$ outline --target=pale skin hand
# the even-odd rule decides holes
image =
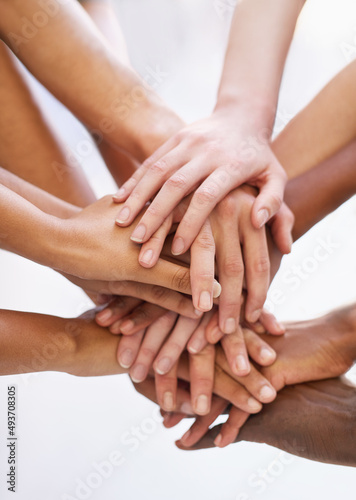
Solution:
[[[178,228],[172,249],[175,254],[180,254],[187,250],[215,205],[232,189],[247,181],[262,189],[251,214],[254,227],[259,228],[276,213],[281,205],[286,175],[269,146],[269,140],[273,124],[281,75],[297,17],[303,4],[301,1],[285,2],[278,0],[265,1],[255,0],[238,4],[234,17],[215,111],[211,117],[185,128],[154,153],[119,191],[117,197],[118,201],[126,201],[124,208],[118,214],[118,224],[128,225],[149,199],[159,191],[156,197],[132,236],[135,241],[145,242],[150,238],[184,196],[196,189],[186,215]]]

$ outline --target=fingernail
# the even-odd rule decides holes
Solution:
[[[215,438],[214,442],[215,446],[219,447],[222,441],[222,436],[221,434],[217,434],[219,435]]]
[[[194,312],[197,317],[201,317],[204,313],[203,312],[198,310],[199,309],[194,309]]]
[[[212,342],[215,343],[219,341],[221,337],[221,333],[222,333],[219,327],[217,325],[212,331],[210,335]]]
[[[174,407],[173,400],[173,394],[170,392],[165,392],[163,396],[163,406],[165,410],[169,411],[173,411]]]
[[[130,372],[130,376],[132,380],[136,383],[142,382],[145,379],[147,371],[144,365],[140,364],[134,366],[132,370]]]
[[[239,372],[246,373],[246,375],[249,371],[249,367],[248,363],[246,359],[243,355],[238,355],[236,359],[236,370]]]
[[[266,330],[262,324],[258,321],[254,324],[254,331],[257,333],[261,334],[266,333]]]
[[[182,253],[183,253],[185,246],[184,240],[180,237],[178,237],[173,241],[171,251],[173,255],[179,255]]]
[[[208,397],[205,395],[200,395],[197,397],[196,404],[196,413],[201,414],[205,414],[207,413],[209,408],[208,401]]]
[[[261,309],[257,309],[249,314],[247,319],[250,323],[254,323],[257,322],[262,312],[262,310]]]
[[[275,359],[276,357],[276,352],[267,348],[262,348],[260,352],[260,356],[261,360],[265,362],[269,362]]]
[[[130,214],[130,210],[128,207],[124,207],[120,212],[117,217],[115,222],[124,223],[129,219]]]
[[[132,234],[130,239],[133,241],[140,243],[141,243],[146,233],[146,228],[144,224],[139,224],[135,229]]]
[[[211,294],[207,291],[202,291],[199,298],[199,307],[204,311],[209,311],[212,307],[212,303]]]
[[[189,430],[181,437],[180,441],[182,442],[187,441],[191,434],[191,430]]]
[[[163,375],[167,373],[170,370],[171,366],[171,359],[167,357],[164,357],[159,360],[156,365],[155,370],[159,375]]]
[[[130,333],[130,330],[131,332],[135,325],[135,323],[131,320],[124,320],[120,325],[120,329],[122,333]]]
[[[281,333],[285,333],[286,329],[285,326],[280,323],[276,320],[274,322],[276,329],[277,330]]]
[[[130,367],[132,365],[134,358],[133,353],[131,350],[127,349],[121,353],[119,358],[119,362],[122,367],[126,369]]]
[[[269,219],[269,213],[267,209],[263,209],[258,212],[257,217],[258,223],[260,228],[265,225],[265,224]]]
[[[114,196],[113,194],[113,198],[116,199],[120,199],[125,195],[126,191],[124,188],[120,188]]]
[[[236,330],[236,322],[235,318],[229,318],[225,321],[224,326],[224,333],[226,334],[230,334],[235,332]]]
[[[268,401],[272,400],[275,396],[276,393],[275,392],[270,386],[264,385],[260,391],[260,399],[263,400]]]
[[[204,345],[204,341],[205,340],[196,338],[191,341],[188,346],[188,351],[193,354],[200,352]]]
[[[97,320],[102,321],[100,322],[105,322],[111,318],[112,316],[112,311],[109,309],[104,309],[104,310],[97,314]]]
[[[262,407],[261,403],[260,403],[255,399],[251,397],[250,397],[247,402],[250,410],[254,412],[260,411]]]
[[[151,249],[149,249],[145,251],[143,255],[140,259],[140,262],[145,264],[149,265],[152,259],[153,255],[153,250]]]
[[[180,412],[189,415],[193,415],[194,413],[194,411],[190,403],[186,402],[183,402],[180,408]]]
[[[214,279],[213,292],[213,298],[218,298],[220,296],[222,289],[221,285],[215,280]]]

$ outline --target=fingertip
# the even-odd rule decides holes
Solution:
[[[148,249],[140,253],[139,258],[139,262],[142,267],[149,268],[153,267],[156,263],[158,259],[156,257],[152,249]]]

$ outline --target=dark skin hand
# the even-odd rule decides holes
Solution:
[[[326,380],[295,385],[284,388],[278,395],[275,401],[265,406],[259,414],[251,416],[241,430],[235,442],[248,441],[252,442],[265,443],[297,456],[325,463],[341,465],[356,466],[356,386],[342,378],[335,378]],[[178,447],[183,450],[195,450],[215,447],[214,440],[220,431],[221,425],[214,427],[195,445],[188,449],[178,443]]]

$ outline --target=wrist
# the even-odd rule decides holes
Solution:
[[[266,133],[270,138],[272,135],[275,118],[276,109],[275,106],[271,105],[268,99],[254,95],[250,93],[246,94],[237,94],[226,93],[219,95],[213,114],[216,115],[227,115],[240,121],[245,121],[245,117],[250,130],[254,130],[258,134],[262,129],[266,129]]]

